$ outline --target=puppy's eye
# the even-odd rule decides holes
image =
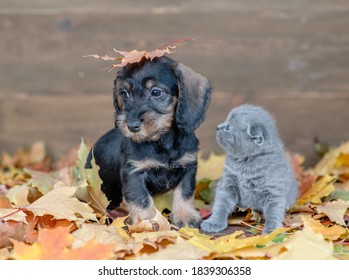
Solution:
[[[126,91],[124,90],[119,93],[122,97],[126,99],[129,98],[129,93]]]
[[[163,91],[159,89],[154,89],[151,91],[151,95],[155,97],[158,97],[162,95]]]

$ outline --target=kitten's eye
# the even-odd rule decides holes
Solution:
[[[124,99],[125,99],[129,98],[129,93],[126,91],[124,90],[119,93]]]
[[[229,124],[225,126],[224,129],[225,131],[229,131],[230,129],[230,125]]]
[[[162,95],[163,91],[159,89],[154,89],[151,91],[151,95],[155,97],[158,97]]]

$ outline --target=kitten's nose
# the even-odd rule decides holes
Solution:
[[[216,129],[217,129],[217,131],[221,130],[224,126],[224,124],[219,124]]]

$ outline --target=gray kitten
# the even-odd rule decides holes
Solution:
[[[227,228],[227,219],[236,206],[253,209],[262,212],[265,219],[264,233],[269,233],[279,227],[283,226],[284,215],[287,208],[293,205],[297,197],[298,187],[293,171],[285,155],[282,142],[279,137],[273,117],[262,108],[246,104],[232,110],[225,121],[217,127],[217,141],[226,152],[227,156],[224,166],[224,172],[218,183],[211,216],[201,224],[201,229],[206,232],[217,232]]]

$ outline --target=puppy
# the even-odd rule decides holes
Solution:
[[[245,208],[251,208],[263,213],[265,220],[265,226],[262,233],[270,233],[275,229],[282,226],[285,210],[296,201],[298,186],[293,172],[285,155],[282,142],[279,137],[273,117],[266,111],[259,107],[248,105],[243,105],[232,110],[225,121],[217,127],[217,141],[227,154],[223,176],[219,179],[211,216],[201,224],[201,229],[207,232],[217,232],[226,228],[228,215],[238,206]]]
[[[128,208],[131,223],[135,223],[140,219],[151,219],[156,215],[152,196],[161,193],[174,189],[173,205],[171,217],[171,222],[178,227],[186,225],[193,227],[198,227],[201,220],[193,205],[193,196],[195,188],[195,178],[197,166],[197,155],[199,142],[194,133],[203,120],[210,100],[212,89],[208,80],[188,67],[167,57],[160,57],[152,60],[143,58],[140,62],[126,65],[118,73],[114,83],[113,96],[115,111],[115,128],[104,135],[97,141],[89,155],[87,162],[91,161],[92,151],[96,162],[100,168],[99,175],[103,181],[102,190],[111,202],[108,208],[116,208],[123,199]],[[90,169],[90,163],[85,166]]]

